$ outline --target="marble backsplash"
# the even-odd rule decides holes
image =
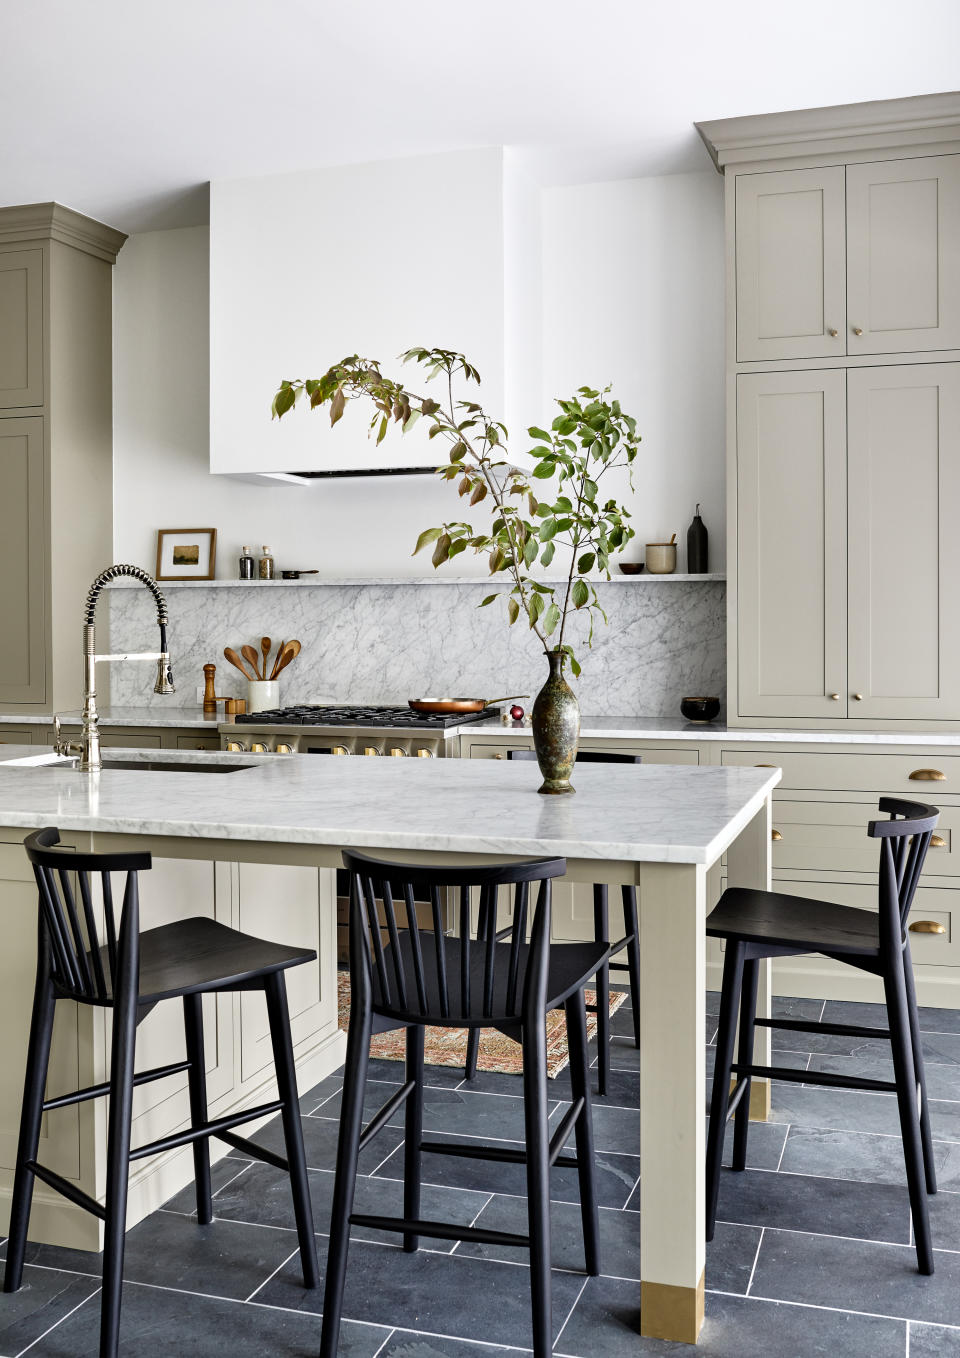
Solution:
[[[151,667],[125,663],[111,667],[111,702],[126,705],[196,705],[204,662],[217,664],[217,694],[244,697],[245,680],[223,657],[224,646],[259,645],[260,636],[302,640],[302,653],[281,675],[281,704],[316,702],[403,703],[412,696],[535,694],[547,676],[538,640],[521,621],[509,628],[502,600],[478,609],[491,585],[482,579],[474,583],[387,583],[216,587],[163,585],[169,603],[169,633],[176,697],[153,695]],[[574,641],[583,667],[582,678],[574,683],[584,713],[676,717],[682,695],[725,695],[725,585],[723,581],[598,582],[599,597],[610,624],[596,626],[592,650],[586,648],[580,616]],[[156,649],[156,624],[151,601],[142,589],[121,586],[108,590],[111,651]]]

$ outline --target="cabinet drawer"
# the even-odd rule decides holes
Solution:
[[[101,743],[104,748],[113,747],[155,749],[161,748],[161,734],[119,734],[112,731],[107,727],[100,730]]]
[[[831,753],[761,749],[723,749],[720,762],[733,765],[777,766],[784,770],[779,792],[789,789],[857,791],[907,795],[917,800],[937,802],[939,796],[960,794],[960,756],[943,752],[909,753]]]
[[[867,837],[866,824],[875,814],[867,803],[796,801],[780,799],[774,805],[772,858],[773,870],[874,873],[879,869],[879,841]],[[924,866],[924,874],[953,875],[960,873],[960,807],[941,808],[941,817]]]
[[[177,748],[184,750],[196,750],[219,751],[220,747],[219,737],[215,736],[189,735],[179,735],[177,739]]]
[[[640,754],[644,763],[695,765],[699,763],[699,752],[696,747],[675,749],[665,748],[653,749],[627,742],[607,742],[586,740],[578,747],[583,751],[595,751],[626,752]],[[514,741],[502,744],[472,743],[467,750],[470,758],[506,759],[508,749],[531,749],[531,742]]]
[[[32,743],[32,727],[19,728],[4,724],[0,728],[0,744],[6,744],[28,745]]]

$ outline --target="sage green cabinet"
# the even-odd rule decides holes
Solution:
[[[43,418],[0,418],[0,618],[0,703],[43,703],[46,697],[45,636],[45,545]]]
[[[41,406],[44,398],[43,364],[43,253],[41,249],[7,250],[0,249],[0,376],[0,410]]]

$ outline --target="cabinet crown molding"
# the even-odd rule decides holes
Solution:
[[[726,166],[812,155],[838,155],[883,149],[889,154],[891,148],[913,146],[921,153],[932,154],[937,144],[960,142],[960,91],[903,98],[697,122],[695,126],[721,174]]]
[[[125,233],[55,202],[0,207],[0,243],[52,239],[85,252],[113,265],[127,237]]]

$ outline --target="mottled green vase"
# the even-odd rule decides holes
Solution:
[[[570,780],[577,753],[580,724],[579,706],[575,695],[562,674],[563,652],[547,651],[550,673],[548,679],[536,698],[532,712],[532,733],[539,766],[545,782],[539,789],[540,794],[562,794],[575,792]]]

